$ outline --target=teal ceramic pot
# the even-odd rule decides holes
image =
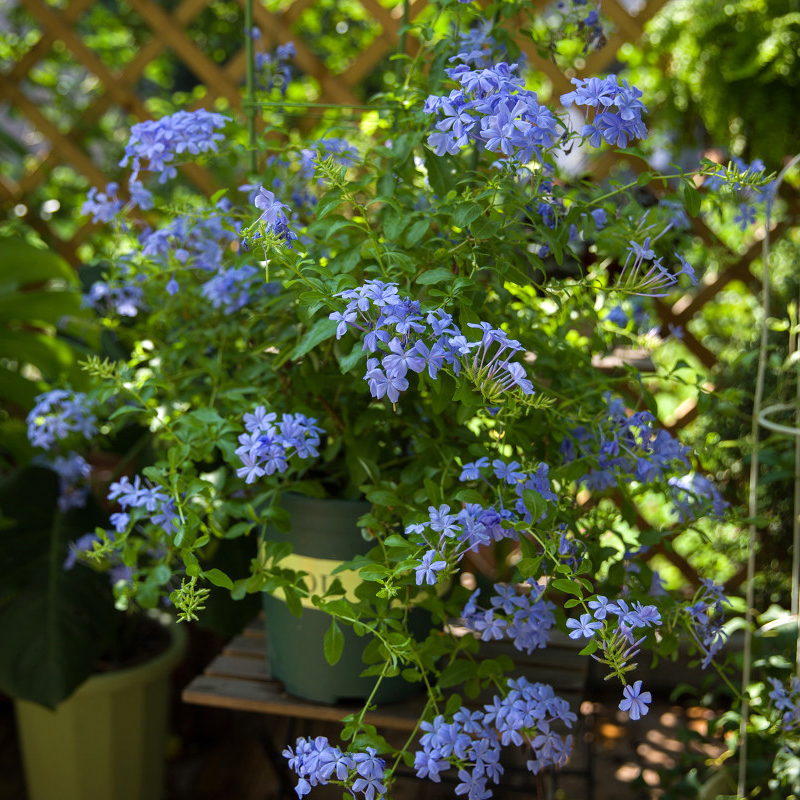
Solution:
[[[324,657],[323,640],[332,618],[306,602],[301,617],[293,616],[280,596],[263,593],[267,647],[270,673],[283,683],[288,693],[300,698],[328,704],[365,700],[372,691],[376,677],[359,677],[366,667],[361,658],[368,640],[355,634],[351,626],[341,625],[345,641],[341,659],[331,667]],[[290,514],[291,532],[281,533],[270,527],[264,532],[267,540],[288,541],[293,544],[293,555],[280,563],[283,567],[308,572],[307,584],[312,591],[322,593],[337,576],[349,592],[360,582],[356,573],[343,573],[333,576],[332,572],[341,563],[368,551],[371,545],[363,539],[356,520],[372,508],[368,502],[310,498],[297,495],[284,495],[281,504]],[[384,704],[401,701],[418,693],[420,686],[396,677],[382,681],[373,701]],[[431,628],[429,618],[425,627]]]

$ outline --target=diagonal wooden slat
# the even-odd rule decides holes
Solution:
[[[55,125],[48,120],[17,86],[7,81],[4,76],[0,76],[0,96],[4,96],[25,113],[38,129],[51,143],[55,147],[59,147],[63,156],[77,167],[97,185],[105,185],[107,179],[100,169],[95,166],[87,155],[68,137],[61,134]]]
[[[157,5],[147,0],[128,0],[129,4],[150,26],[154,36],[179,55],[186,65],[216,96],[224,98],[235,108],[241,108],[241,96],[237,86],[229,81],[223,73],[195,44],[190,41],[179,24]]]

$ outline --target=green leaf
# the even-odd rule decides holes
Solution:
[[[534,523],[547,513],[547,502],[539,493],[531,489],[523,489],[522,495],[525,506],[531,514]]]
[[[324,636],[323,644],[325,658],[329,665],[333,666],[340,660],[344,646],[344,637],[343,633],[335,619],[331,619],[331,624]]]
[[[406,248],[412,248],[420,241],[429,228],[431,223],[429,219],[424,219],[414,222],[405,234],[404,244]]]
[[[636,182],[638,186],[645,186],[651,182],[653,175],[650,171],[645,171],[639,175]]]
[[[501,223],[496,219],[485,216],[480,216],[469,226],[469,231],[472,236],[477,239],[488,239],[495,235],[499,229]]]
[[[398,239],[409,223],[408,215],[393,211],[391,211],[386,214],[383,227],[386,238],[395,244]]]
[[[335,334],[337,323],[333,320],[323,318],[316,321],[308,331],[303,336],[290,355],[289,360],[296,360],[302,357],[320,343],[330,338]]]
[[[316,207],[315,213],[315,217],[317,220],[322,219],[326,216],[333,210],[339,206],[342,201],[341,195],[338,190],[331,191],[322,197]]]
[[[528,578],[534,575],[537,570],[538,570],[541,559],[523,558],[516,565],[520,573],[523,578]]]
[[[453,222],[459,228],[464,229],[483,214],[484,209],[478,203],[462,203],[457,206],[452,216]]]
[[[291,586],[284,586],[284,596],[288,609],[292,615],[298,618],[302,616],[303,610],[300,597],[295,588]]]
[[[561,592],[574,595],[579,598],[583,597],[583,591],[581,586],[577,582],[570,579],[562,578],[551,581],[548,585]]]
[[[456,493],[455,498],[458,502],[468,503],[483,504],[484,500],[483,496],[477,490],[466,488]]]
[[[684,185],[683,193],[687,211],[692,217],[696,217],[699,215],[701,207],[701,197],[695,186],[690,182],[686,182]]]
[[[430,184],[436,194],[441,198],[445,198],[451,190],[455,192],[461,170],[457,161],[452,155],[437,156],[433,151],[426,150],[424,158]]]
[[[349,354],[338,358],[339,363],[342,374],[345,374],[352,370],[358,363],[366,358],[367,354],[360,342],[357,342]]]
[[[368,564],[359,570],[359,575],[363,580],[377,582],[381,582],[392,572],[387,567],[379,564]]]
[[[595,640],[591,640],[579,653],[579,655],[589,655],[595,652],[598,648],[598,644]]]
[[[457,659],[447,666],[438,679],[438,686],[441,688],[447,688],[461,684],[477,676],[478,672],[478,665],[474,662],[464,659]]]
[[[217,568],[216,568],[202,572],[202,577],[204,578],[216,586],[230,590],[233,590],[233,582],[227,575]]]
[[[213,193],[210,199],[210,204],[215,207],[219,200],[221,200],[228,191],[228,188],[222,188]]]
[[[56,510],[59,493],[58,478],[53,471],[39,467],[32,467],[18,472],[0,484],[0,507],[4,524],[2,532],[3,556],[0,561],[0,690],[12,696],[53,708],[89,677],[97,659],[112,637],[116,620],[107,577],[81,565],[66,571],[63,566],[71,542],[88,531],[105,526],[108,518],[90,501],[86,508],[63,513]]]
[[[445,268],[439,267],[424,272],[416,278],[415,283],[422,285],[428,285],[445,282],[451,282],[456,278],[451,271]]]
[[[396,494],[387,490],[375,489],[366,493],[366,499],[371,503],[382,506],[393,507],[400,505],[400,501]]]
[[[77,275],[65,260],[52,251],[36,247],[19,238],[0,238],[0,288],[5,292],[22,286],[39,284],[52,280],[59,279],[76,287],[78,283]]]

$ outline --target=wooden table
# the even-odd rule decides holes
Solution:
[[[328,705],[302,700],[288,695],[280,682],[270,676],[262,618],[257,618],[227,644],[198,677],[193,679],[183,691],[182,698],[185,703],[289,718],[293,720],[314,720],[324,722],[337,722],[347,715],[361,710],[358,706]],[[579,714],[579,732],[586,727],[580,711],[588,675],[588,658],[577,655],[584,643],[572,640],[559,632],[553,632],[548,647],[527,655],[515,650],[509,642],[483,643],[481,655],[486,658],[507,654],[515,663],[514,677],[525,676],[528,680],[550,684],[558,695],[568,701],[572,710]],[[387,734],[391,731],[412,732],[424,706],[424,696],[403,703],[383,706],[366,713],[365,720]],[[268,736],[264,736],[263,745],[281,783],[277,796],[281,798],[293,783],[293,776],[288,772],[285,760]],[[589,785],[584,796],[591,799],[591,756],[587,738],[586,751],[577,760],[585,761],[585,766],[573,767],[582,736],[578,733],[573,758],[567,772],[586,776]],[[555,779],[550,782],[550,797],[554,793]]]

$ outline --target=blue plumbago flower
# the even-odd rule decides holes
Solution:
[[[701,664],[702,669],[706,669],[727,640],[727,634],[724,629],[725,615],[724,607],[727,601],[723,593],[725,588],[708,579],[703,579],[700,586],[691,602],[685,604],[684,609],[687,616],[687,626],[694,642],[698,648],[703,657]]]
[[[449,96],[430,96],[423,107],[425,112],[443,117],[428,138],[428,145],[439,155],[446,153],[454,154],[464,147],[473,144],[503,155],[510,163],[525,164],[533,160],[542,161],[542,150],[556,145],[560,136],[557,120],[546,106],[539,104],[535,93],[524,88],[522,79],[516,75],[517,65],[502,61],[490,67],[470,69],[470,64],[477,64],[482,57],[480,52],[460,53],[455,59],[467,62],[446,70],[447,75],[463,87],[451,92]]]
[[[569,634],[569,638],[576,639],[581,637],[592,638],[596,630],[603,628],[603,622],[593,620],[592,615],[587,613],[581,615],[580,620],[570,619],[566,620],[566,626],[571,629]]]
[[[26,418],[28,439],[33,446],[48,450],[54,449],[56,443],[66,438],[72,433],[77,433],[89,440],[96,432],[96,418],[87,395],[80,392],[72,392],[62,389],[55,389],[39,395],[35,398],[35,404]]]
[[[291,457],[295,455],[302,459],[315,458],[319,456],[320,435],[324,430],[316,425],[316,419],[300,414],[283,414],[278,422],[275,413],[268,414],[263,406],[259,406],[251,413],[246,414],[244,418],[246,433],[240,435],[238,439],[240,445],[235,452],[244,466],[237,469],[237,476],[245,478],[246,483],[252,483],[262,476],[285,472],[288,468]]]
[[[117,196],[119,186],[115,181],[106,185],[104,192],[98,192],[96,187],[90,187],[86,200],[82,206],[81,211],[83,215],[91,215],[93,223],[107,223],[115,219],[122,209],[124,204]]]
[[[416,580],[417,585],[421,585],[425,583],[429,585],[435,585],[438,579],[436,573],[443,570],[447,567],[447,562],[443,560],[433,561],[437,554],[435,550],[429,550],[423,557],[419,566],[415,568]]]
[[[423,313],[418,301],[400,298],[397,284],[370,280],[359,288],[346,290],[335,295],[348,301],[344,310],[332,312],[328,317],[337,323],[336,337],[341,338],[350,327],[363,333],[363,349],[375,357],[368,359],[364,380],[368,383],[371,395],[379,399],[385,396],[394,404],[408,387],[407,373],[427,373],[433,380],[446,365],[456,377],[463,371],[491,404],[504,394],[518,390],[523,394],[533,394],[533,387],[521,365],[510,360],[523,349],[519,342],[509,339],[503,331],[492,329],[488,323],[470,323],[470,327],[479,328],[483,334],[480,341],[469,340],[454,323],[452,317],[442,309]]]
[[[782,712],[780,723],[782,730],[787,733],[795,731],[800,727],[800,681],[796,676],[792,676],[787,687],[774,677],[769,677],[768,680],[772,686],[772,690],[768,695],[772,706],[778,713]]]
[[[186,154],[191,156],[218,150],[218,143],[225,138],[219,131],[230,119],[220,114],[199,109],[193,112],[181,111],[157,120],[150,120],[133,125],[120,166],[126,166],[130,163],[132,170],[130,181],[136,181],[140,170],[144,169],[160,174],[159,183],[164,183],[178,175],[173,161]]]
[[[485,641],[492,639],[508,639],[512,641],[516,649],[531,654],[533,650],[546,647],[550,637],[549,632],[556,621],[551,611],[556,607],[551,603],[542,599],[544,588],[532,581],[518,588],[512,585],[494,584],[495,595],[490,599],[491,609],[486,609],[476,606],[479,590],[474,593],[462,611],[461,618],[464,626],[480,634],[480,638]]]
[[[612,74],[603,79],[594,77],[587,79],[572,78],[575,90],[561,96],[561,103],[566,109],[574,104],[585,108],[588,115],[586,124],[582,128],[581,134],[592,147],[599,147],[604,143],[621,147],[627,147],[630,141],[637,139],[643,140],[647,138],[648,132],[640,116],[646,109],[640,99],[643,93],[635,87],[629,86],[625,80],[618,81],[617,76]]]
[[[741,231],[746,231],[749,226],[756,222],[756,210],[753,206],[746,203],[740,203],[738,212],[734,217],[734,222],[737,223]]]
[[[297,239],[297,234],[289,228],[289,221],[285,211],[290,207],[277,200],[274,193],[261,186],[253,204],[263,212],[254,225],[263,225],[267,231],[272,233],[281,239],[287,246],[291,246],[291,241]]]
[[[662,199],[659,202],[659,207],[663,209],[669,213],[668,224],[673,228],[677,230],[689,230],[691,227],[691,223],[685,209],[684,205],[679,202]]]
[[[162,528],[168,536],[177,532],[177,512],[173,498],[159,487],[143,484],[140,475],[135,475],[133,482],[126,476],[111,484],[107,496],[109,500],[116,500],[122,508],[141,509],[147,514],[139,513],[134,519],[147,521]],[[128,514],[117,516],[114,522],[117,532],[121,532],[120,527],[124,521],[126,526],[134,517]]]
[[[420,724],[421,735],[414,766],[418,777],[441,783],[441,775],[451,768],[457,769],[459,783],[455,793],[482,800],[493,795],[488,783],[498,784],[504,770],[500,762],[502,748],[513,745],[531,747],[532,757],[527,766],[535,773],[549,765],[564,766],[572,750],[572,736],[563,737],[552,729],[555,723],[561,723],[570,729],[577,716],[569,710],[568,702],[557,696],[549,685],[529,682],[524,678],[508,680],[506,697],[497,696],[481,710],[473,711],[462,706],[448,723],[442,715]]]
[[[692,521],[700,516],[713,515],[721,518],[729,504],[722,496],[714,483],[706,477],[695,472],[691,472],[679,478],[673,477],[668,480],[673,494],[673,509],[682,522]]]
[[[642,692],[642,681],[638,680],[632,685],[625,686],[623,690],[623,699],[619,704],[619,708],[623,711],[627,711],[632,720],[637,720],[648,713],[650,704],[652,700],[652,696],[650,692]]]
[[[654,250],[650,249],[651,239],[646,237],[642,246],[631,240],[624,266],[614,286],[615,289],[641,295],[660,297],[667,296],[669,288],[676,285],[681,275],[686,275],[694,286],[698,283],[692,266],[677,253],[676,258],[680,261],[681,269],[673,273],[662,265],[662,258],[656,258]],[[660,236],[668,230],[669,226],[661,232]]]
[[[619,306],[614,306],[608,313],[606,317],[607,320],[621,328],[627,327],[629,321],[628,317],[623,308]]]

